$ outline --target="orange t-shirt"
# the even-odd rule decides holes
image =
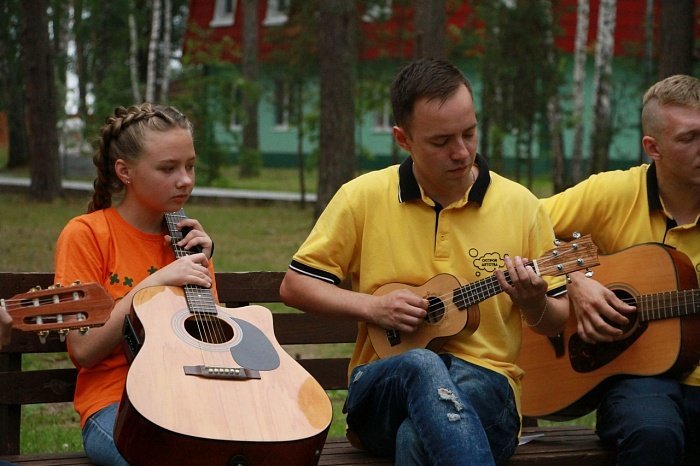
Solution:
[[[99,282],[115,300],[119,300],[132,290],[134,286],[151,274],[175,260],[175,256],[171,246],[164,241],[163,235],[145,233],[128,224],[113,207],[72,218],[64,228],[57,242],[55,254],[55,282],[67,285],[77,280],[83,283]],[[89,370],[76,364],[78,374],[74,405],[81,418],[81,428],[91,415],[110,404],[121,400],[128,370],[128,366],[122,346],[118,345],[111,354]],[[210,272],[214,275],[213,264],[210,260]],[[216,291],[214,285],[212,291],[216,299]],[[71,348],[68,344],[68,353],[72,356]]]

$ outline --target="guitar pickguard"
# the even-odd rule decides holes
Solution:
[[[241,366],[246,368],[261,371],[268,371],[276,369],[280,363],[279,355],[266,336],[260,329],[246,321],[239,319],[233,318],[238,324],[243,334],[243,338],[239,344],[232,347],[230,350],[233,357]]]

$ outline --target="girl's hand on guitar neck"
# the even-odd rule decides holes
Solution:
[[[188,218],[184,218],[178,222],[176,226],[182,233],[183,237],[176,245],[188,251],[201,252],[205,254],[208,259],[212,258],[213,250],[213,241],[205,231],[200,223],[196,219]],[[167,235],[164,237],[169,244],[171,240],[171,237]]]
[[[637,308],[627,304],[621,300],[610,290],[596,280],[587,278],[582,272],[570,273],[567,287],[570,303],[577,317],[577,332],[583,341],[588,343],[605,342],[610,342],[621,336],[623,332],[620,328],[615,327],[614,323],[623,326],[630,321],[623,315],[634,312]]]
[[[209,261],[204,253],[198,253],[181,257],[161,269],[143,281],[144,286],[155,286],[159,285],[174,286],[194,285],[207,288],[211,288],[212,284],[212,278],[208,269]]]

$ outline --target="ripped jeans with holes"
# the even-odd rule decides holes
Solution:
[[[360,440],[364,448],[377,455],[394,458],[396,464],[401,466],[418,465],[489,465],[504,463],[515,451],[520,424],[513,393],[505,376],[447,354],[439,354],[423,349],[415,349],[399,355],[356,367],[351,374],[346,408],[348,429]]]

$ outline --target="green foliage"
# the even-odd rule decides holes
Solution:
[[[260,150],[251,148],[241,148],[240,152],[239,165],[240,169],[239,174],[241,178],[252,178],[260,176],[262,161],[262,156]]]

